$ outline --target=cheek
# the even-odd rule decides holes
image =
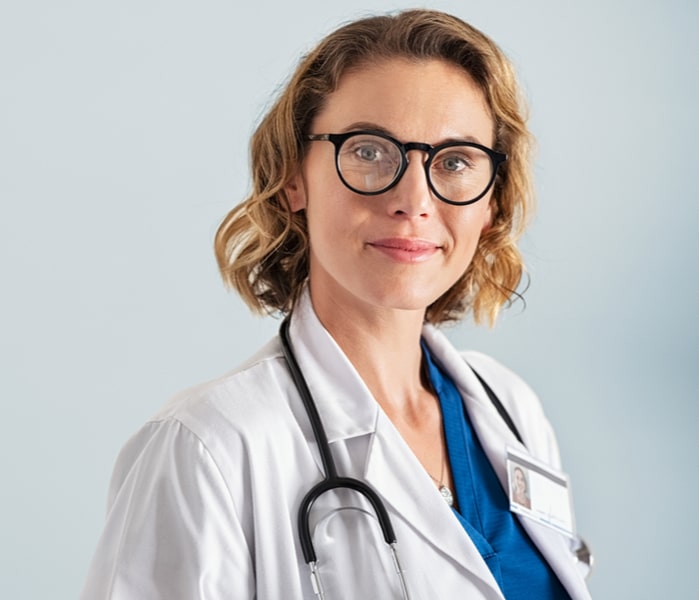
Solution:
[[[490,229],[493,223],[493,216],[495,212],[495,208],[493,199],[489,198],[485,209],[483,212],[481,233],[483,233],[489,229]]]
[[[306,209],[307,222],[311,245],[317,249],[324,247],[324,251],[334,251],[340,244],[340,240],[346,240],[356,231],[360,223],[361,216],[356,208],[346,197],[345,190],[333,186],[313,189],[309,194]]]
[[[455,243],[463,254],[468,255],[470,260],[476,249],[482,234],[488,229],[488,224],[485,223],[484,211],[479,211],[466,214],[457,214],[452,216],[453,232]]]
[[[490,224],[490,211],[482,209],[477,211],[470,211],[456,212],[445,216],[445,222],[450,228],[456,263],[462,276],[472,263],[482,234],[489,228],[485,221]]]

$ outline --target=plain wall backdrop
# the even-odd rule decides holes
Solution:
[[[355,0],[335,4],[318,0],[237,2],[126,0],[111,2],[26,0],[0,7],[0,396],[2,400],[0,598],[75,598],[79,593],[103,522],[107,487],[113,462],[123,442],[177,390],[216,376],[235,366],[276,331],[277,321],[254,318],[220,283],[211,247],[218,222],[248,191],[247,143],[253,127],[301,54],[339,23],[365,14],[412,6],[407,1]],[[697,598],[698,464],[698,249],[698,6],[691,0],[500,1],[444,0],[424,4],[459,15],[493,37],[514,61],[531,105],[531,126],[539,141],[536,169],[540,212],[522,243],[532,278],[525,309],[517,302],[491,331],[464,323],[448,331],[459,347],[485,350],[524,376],[538,392],[559,436],[564,463],[572,479],[579,530],[592,544],[598,563],[589,585],[596,599]]]

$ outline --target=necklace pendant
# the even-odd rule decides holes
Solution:
[[[448,505],[448,506],[452,507],[454,503],[453,495],[449,488],[444,485],[439,486],[439,491],[443,498]]]

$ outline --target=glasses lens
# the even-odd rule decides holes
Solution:
[[[443,149],[434,156],[430,165],[429,174],[433,187],[445,199],[459,203],[468,202],[480,196],[487,188],[491,182],[493,171],[493,165],[490,156],[484,151],[479,148],[467,145],[454,145]]]
[[[349,137],[342,145],[338,154],[338,168],[343,179],[349,187],[361,192],[377,192],[389,186],[394,180],[401,167],[401,151],[396,144],[385,138],[369,134],[359,134]]]

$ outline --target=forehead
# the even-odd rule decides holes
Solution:
[[[390,132],[402,141],[420,141],[434,144],[451,139],[473,138],[486,145],[492,144],[494,124],[484,94],[468,73],[456,65],[438,60],[414,61],[403,59],[388,59],[377,63],[367,64],[347,72],[341,78],[335,91],[329,95],[323,107],[314,120],[313,127],[315,133],[336,133],[351,130],[358,124],[367,125],[374,124]]]

